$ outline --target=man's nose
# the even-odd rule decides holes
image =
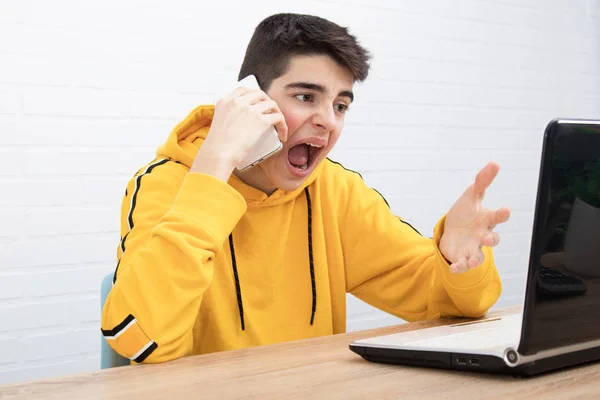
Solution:
[[[332,106],[327,105],[319,108],[319,109],[315,114],[313,122],[316,125],[326,131],[331,131],[335,126],[335,112]]]

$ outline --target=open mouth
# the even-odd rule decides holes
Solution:
[[[323,147],[319,145],[310,143],[303,143],[294,146],[289,149],[288,156],[288,160],[291,165],[295,168],[300,171],[305,171],[309,169],[314,163],[321,151],[322,151]]]

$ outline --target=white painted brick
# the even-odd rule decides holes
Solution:
[[[135,62],[127,62],[125,58],[103,61],[101,74],[98,70],[98,61],[79,57],[77,53],[65,54],[63,58],[54,58],[48,54],[43,55],[0,53],[0,82],[19,83],[31,85],[68,86],[109,89],[148,90],[153,90],[183,92],[216,93],[220,82],[235,82],[238,72],[231,69],[214,71],[218,67],[205,62],[199,65],[193,62],[189,64],[182,64],[174,60],[170,62],[161,59]],[[196,59],[201,60],[200,54]],[[171,73],[174,69],[178,73]],[[16,105],[20,105],[20,98]]]
[[[75,207],[45,208],[29,210],[26,215],[25,228],[26,233],[31,237],[40,236],[107,232],[115,232],[119,230],[120,205],[116,197],[112,206],[76,208]]]
[[[58,268],[54,268],[36,269],[31,272],[10,272],[4,274],[0,273],[0,300],[5,299],[12,299],[21,297],[34,298],[40,298],[46,296],[57,296],[66,294],[87,293],[99,291],[100,284],[105,275],[114,271],[116,263],[107,263],[99,266],[91,267],[78,266],[70,269]]]
[[[397,81],[410,83],[421,82],[457,84],[464,86],[470,86],[500,88],[513,88],[521,90],[536,90],[546,93],[551,92],[563,93],[572,89],[583,90],[589,86],[589,77],[581,74],[569,74],[553,70],[529,69],[517,66],[499,66],[493,63],[487,64],[454,61],[434,62],[428,59],[411,59],[404,57],[400,59],[390,59],[374,60],[373,67],[373,73],[375,77],[392,82]],[[372,81],[366,81],[365,86],[377,83]],[[587,64],[593,65],[592,59]],[[544,99],[539,97],[538,101]]]
[[[22,151],[17,148],[9,148],[5,150],[0,150],[0,176],[19,176],[23,174],[23,158]]]
[[[522,3],[516,7],[496,1],[475,2],[468,0],[456,1],[451,3],[437,2],[421,2],[417,0],[412,0],[393,3],[386,0],[377,0],[370,5],[377,6],[390,11],[397,10],[401,13],[413,13],[434,18],[443,18],[469,22],[484,22],[491,25],[498,24],[507,25],[515,27],[529,27],[547,30],[570,31],[576,30],[583,21],[580,15],[573,13],[574,8],[581,10],[583,5],[579,3],[578,7],[569,6],[570,13],[558,12],[561,8],[560,6],[550,8],[544,7],[536,7],[528,2],[524,7]],[[351,0],[350,3],[359,4],[360,0]],[[566,26],[560,26],[562,20]]]
[[[136,92],[131,95],[131,116],[138,118],[176,118],[180,120],[186,117],[189,112],[196,107],[202,104],[213,104],[218,100],[216,95],[185,94],[164,92]]]
[[[526,170],[524,169],[519,171],[504,171],[502,179],[495,183],[495,190],[502,193],[513,193],[530,194],[533,198],[537,192],[538,170]]]
[[[16,345],[18,340],[17,337],[0,337],[0,372],[4,364],[14,363],[20,359],[22,355],[20,351],[20,347]]]
[[[97,4],[89,4],[85,5],[75,1],[69,3],[69,12],[65,12],[61,7],[53,7],[46,2],[38,0],[30,0],[31,8],[28,10],[27,19],[17,21],[20,22],[28,22],[43,25],[53,22],[59,25],[69,25],[70,28],[92,24],[96,27],[105,27],[108,20],[113,21],[119,21],[119,15],[112,15],[116,11],[120,11],[124,14],[131,13],[135,8],[133,3],[124,3],[113,0],[107,0]]]
[[[49,54],[14,54],[6,53],[0,55],[0,70],[5,74],[3,79],[10,79],[15,82],[31,85],[66,86],[79,86],[109,89],[114,88],[127,88],[127,82],[133,77],[128,73],[127,64],[122,60],[104,61],[101,74],[98,72],[98,61],[80,58],[75,54],[64,54],[64,58],[56,58]]]
[[[0,178],[0,186],[4,189],[0,198],[0,207],[9,206],[56,206],[86,204],[113,204],[116,198],[121,200],[128,180],[135,171],[131,169],[130,175],[123,177],[105,177],[87,176],[60,178],[53,177],[9,180]]]
[[[21,382],[29,382],[29,381],[93,371],[99,369],[100,363],[99,355],[88,355],[84,356],[63,358],[39,362],[21,363],[14,365],[0,366],[0,384],[16,383]],[[66,347],[70,343],[65,343],[60,347]]]
[[[156,148],[144,149],[135,148],[126,150],[109,149],[105,150],[92,150],[88,148],[71,148],[63,150],[46,149],[28,150],[24,155],[25,161],[24,174],[29,175],[100,175],[133,174],[142,164],[146,164],[155,157]]]
[[[592,0],[587,0],[586,3],[586,10],[587,16],[591,19],[599,20],[600,18],[600,3],[596,2]],[[598,26],[597,24],[596,27]]]
[[[17,88],[6,85],[0,85],[0,115],[9,114],[18,114],[21,109],[22,100],[21,95]]]
[[[194,35],[174,37],[168,32],[160,32],[158,28],[164,24],[162,17],[142,32],[132,32],[124,26],[122,30],[108,29],[104,25],[95,29],[85,26],[61,26],[53,22],[39,25],[21,24],[0,24],[0,37],[10,34],[20,37],[19,41],[0,41],[0,51],[5,53],[28,54],[71,58],[75,53],[80,59],[127,60],[149,62],[168,59],[174,60],[181,59],[183,54],[187,57],[198,57],[198,63],[207,64],[213,62],[210,58],[203,57],[204,54],[220,54],[219,64],[232,68],[242,54],[232,51],[236,40],[228,35],[214,36],[209,40],[205,39],[214,33],[206,31],[204,37],[198,28]],[[112,21],[116,18],[123,17],[121,6],[118,10],[111,10],[106,20]],[[138,8],[132,18],[125,21],[131,27],[131,20],[141,21]],[[194,50],[201,42],[202,47],[196,54]],[[85,14],[91,14],[90,10],[85,9]],[[74,12],[69,12],[73,21]],[[187,22],[193,24],[196,20]],[[100,18],[98,14],[93,18]]]
[[[0,41],[0,52],[20,54],[31,54],[63,56],[70,56],[77,53],[80,57],[105,56],[115,53],[110,45],[119,45],[115,35],[95,35],[91,32],[80,31],[46,23],[37,25],[20,23],[5,23],[0,25],[0,37],[18,37],[20,40],[10,40]],[[103,39],[105,46],[101,45]]]
[[[48,57],[33,56],[28,54],[18,54],[11,52],[11,49],[6,49],[6,52],[0,52],[0,83],[27,84],[34,84],[39,82],[39,77],[45,75],[48,71],[44,67],[44,63],[52,64]],[[0,24],[0,34],[9,35],[9,26]],[[16,41],[5,41],[14,44]],[[0,49],[4,45],[0,42]],[[52,66],[50,66],[49,71],[52,70]]]
[[[372,126],[353,124],[345,127],[340,138],[339,146],[344,148],[348,147],[372,150],[384,148],[394,151],[405,151],[409,149],[427,149],[428,153],[435,149],[442,151],[465,151],[486,149],[493,149],[498,151],[519,149],[522,145],[522,136],[537,137],[538,145],[541,145],[542,131],[537,132],[533,130],[525,131],[518,129],[495,129],[491,127],[466,127],[415,125],[380,125]]]
[[[394,124],[400,116],[404,124],[416,125],[425,123],[437,125],[444,125],[450,121],[455,126],[482,127],[489,126],[511,129],[538,128],[546,124],[552,116],[540,111],[524,111],[513,109],[509,110],[501,109],[486,109],[478,108],[441,106],[404,104],[391,104],[382,103],[378,104],[356,104],[353,108],[353,122],[369,124]]]
[[[375,81],[368,88],[368,92],[362,95],[371,98],[377,98],[377,102],[418,104],[439,106],[441,105],[461,107],[514,109],[523,110],[543,110],[549,105],[562,101],[565,93],[553,92],[547,93],[540,103],[539,91],[496,88],[466,87],[462,85],[431,83],[423,83],[405,82],[395,83],[383,81]]]
[[[105,204],[114,205],[116,198],[120,206],[126,187],[128,181],[133,175],[137,169],[131,169],[127,177],[123,178],[111,178],[83,179],[80,184],[81,196],[81,204]],[[147,161],[143,161],[137,168],[138,168],[147,163]]]
[[[472,63],[482,65],[495,65],[501,67],[535,69],[542,63],[552,63],[556,57],[549,49],[530,48],[525,51],[515,46],[502,44],[493,45],[482,43],[441,39],[433,39],[421,38],[417,47],[415,43],[415,39],[401,36],[384,36],[375,35],[368,41],[374,52],[387,52],[391,58],[415,58],[434,61],[449,61],[465,63]],[[594,72],[589,69],[588,55],[584,53],[574,53],[569,55],[577,64],[570,65],[564,69],[571,72]]]
[[[505,251],[503,246],[499,245],[494,251],[494,258],[500,275],[502,280],[504,289],[503,292],[513,295],[520,288],[524,285],[527,275],[529,260],[529,251],[524,251],[517,253],[509,253]],[[513,282],[517,285],[513,288],[510,282]]]
[[[0,87],[5,86],[4,84],[20,84],[24,82],[22,78],[23,74],[19,68],[21,63],[20,57],[16,54],[8,53],[4,53],[0,52]],[[2,32],[2,24],[0,24],[0,32]],[[12,100],[11,104],[15,102]]]
[[[91,147],[95,149],[110,147],[116,148],[145,147],[156,148],[165,141],[168,135],[179,121],[175,120],[115,119],[103,119],[95,120],[48,117],[38,117],[33,116],[22,119],[18,125],[15,121],[8,120],[4,121],[0,120],[0,132],[15,132],[10,135],[0,135],[0,143],[24,145],[74,147]]]
[[[99,296],[89,297],[84,297],[68,301],[62,300],[58,301],[34,302],[28,302],[24,304],[4,306],[6,305],[0,305],[0,318],[3,322],[3,328],[6,332],[43,327],[52,327],[56,326],[77,327],[78,323],[99,321],[100,312],[100,300]]]
[[[87,355],[91,353],[100,351],[100,331],[99,327],[76,330],[67,330],[24,337],[20,344],[24,351],[21,359],[26,361],[43,360],[50,360],[67,356],[80,355]],[[51,343],[70,343],[68,347],[48,345]]]
[[[536,158],[532,158],[531,154],[515,152],[507,153],[501,153],[490,150],[472,150],[452,151],[444,149],[443,151],[435,150],[422,151],[414,150],[409,153],[401,149],[395,150],[371,150],[367,152],[361,149],[351,148],[336,151],[334,160],[349,160],[350,163],[344,166],[361,173],[374,173],[386,171],[465,171],[474,176],[478,170],[491,161],[497,161],[509,171],[529,169],[533,171],[537,166]]]
[[[541,152],[535,151],[508,152],[500,151],[496,151],[491,153],[494,160],[495,160],[500,164],[501,168],[516,170],[535,170],[537,174],[540,162]]]
[[[399,216],[412,223],[415,217],[426,213],[438,211],[439,213],[439,217],[441,217],[443,211],[441,198],[435,196],[423,194],[415,194],[407,193],[402,196],[387,196],[386,194],[382,194],[387,201],[394,212]],[[427,228],[427,232],[434,228],[432,226]]]
[[[0,219],[1,223],[0,232],[0,239],[7,238],[18,238],[22,236],[25,232],[26,211],[22,208],[0,208]]]
[[[195,58],[191,58],[189,63],[182,63],[175,59],[170,62],[163,60],[131,63],[126,67],[129,80],[126,85],[143,93],[135,93],[133,105],[137,105],[135,100],[144,95],[148,90],[167,92],[169,91],[177,93],[147,93],[153,99],[164,100],[172,96],[184,96],[180,101],[186,101],[188,97],[194,100],[193,106],[203,102],[214,102],[214,95],[221,94],[224,88],[227,93],[233,87],[231,82],[236,82],[238,69],[224,69],[213,62],[202,59],[201,55],[196,55]],[[194,59],[201,60],[201,63],[192,62]],[[165,107],[172,109],[168,103]],[[224,84],[229,83],[225,88]],[[180,117],[179,113],[175,116]]]
[[[515,253],[525,254],[529,254],[530,247],[532,234],[530,230],[529,232],[517,233],[510,233],[502,235],[502,252]],[[525,264],[524,268],[528,268]]]
[[[392,172],[370,172],[363,174],[364,178],[368,185],[372,186],[388,196],[402,197],[409,193],[413,193],[418,190],[419,194],[428,192],[433,193],[445,193],[445,196],[453,196],[444,191],[445,187],[440,186],[448,183],[452,186],[459,182],[463,182],[465,187],[460,190],[461,193],[471,181],[471,179],[451,172],[435,171],[394,171]],[[394,185],[390,185],[389,182],[394,182]]]
[[[129,115],[129,104],[126,92],[116,90],[102,89],[72,88],[38,86],[40,87],[26,87],[24,91],[24,111],[26,114],[72,116],[105,117],[124,117]]]
[[[27,287],[25,285],[28,281],[30,277],[29,275],[20,274],[14,273],[0,274],[0,300],[8,300],[12,299],[17,300],[22,299],[25,295],[27,291]]]
[[[34,238],[12,241],[0,241],[0,270],[7,268],[22,268],[34,266],[55,265],[61,266],[85,263],[116,262],[116,251],[119,239],[118,232],[111,234],[85,234],[70,236],[63,236]]]
[[[6,116],[2,115],[4,116],[0,116],[0,146],[3,146],[7,144],[15,144],[19,139],[17,134],[18,130],[19,121],[18,117],[14,116]]]
[[[498,196],[501,200],[496,201],[496,205],[499,206],[501,201],[502,206],[509,206],[513,212],[522,212],[533,213],[535,204],[535,188],[532,188],[528,193],[524,194],[520,192],[515,192],[511,193],[503,190],[495,182],[495,188],[493,189],[495,193],[498,193]]]
[[[508,233],[513,233],[526,232],[530,233],[533,226],[533,211],[529,212],[517,211],[511,210],[511,214],[510,219],[507,223],[501,225],[496,229],[503,234]]]
[[[2,9],[2,13],[0,15],[0,22],[18,22],[25,21],[29,10],[29,6],[28,2],[15,2],[11,0],[0,0],[0,9]]]

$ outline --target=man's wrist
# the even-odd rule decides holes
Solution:
[[[440,227],[441,229],[437,232],[437,246],[441,255],[450,266],[457,261],[455,251],[451,251],[452,248],[455,247],[455,242],[452,237],[448,236],[448,232],[445,227],[445,217],[444,220]]]
[[[202,173],[210,175],[224,182],[227,182],[235,167],[235,163],[232,159],[224,154],[218,152],[203,150],[201,147],[190,169],[190,173]]]

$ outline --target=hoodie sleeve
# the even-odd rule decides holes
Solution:
[[[434,319],[443,316],[455,316],[478,317],[484,315],[497,300],[501,292],[501,284],[490,247],[484,247],[485,262],[480,266],[461,274],[451,274],[449,265],[439,250],[438,245],[443,232],[445,216],[435,225],[433,238],[424,237],[407,222],[393,214],[385,199],[376,191],[368,187],[357,173],[354,177],[346,218],[342,221],[347,291],[371,305],[408,321]]]
[[[104,304],[101,323],[102,333],[115,351],[137,363],[152,363],[172,360],[189,354],[192,349],[192,331],[204,293],[211,282],[213,274],[213,262],[230,233],[246,210],[246,204],[242,196],[227,184],[206,174],[188,173],[184,166],[171,161],[159,160],[142,170],[129,182],[122,208],[122,240],[118,252],[118,263],[114,284]]]

